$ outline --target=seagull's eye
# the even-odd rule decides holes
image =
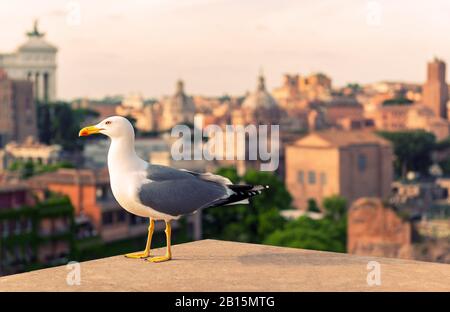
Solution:
[[[106,121],[105,123],[106,125],[110,125],[111,123],[111,121]]]

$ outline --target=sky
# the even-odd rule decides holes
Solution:
[[[41,31],[45,32],[47,40],[58,47],[58,98],[65,99],[84,97],[100,98],[107,95],[139,93],[146,97],[160,97],[174,92],[176,79],[184,79],[187,93],[201,95],[240,95],[255,88],[259,71],[263,72],[269,89],[280,86],[283,73],[298,73],[302,75],[320,71],[330,76],[335,87],[351,82],[368,83],[383,80],[398,80],[421,83],[425,80],[426,63],[435,55],[450,63],[450,18],[450,1],[446,0],[316,0],[77,0],[18,0],[12,1],[0,0],[0,53],[11,52],[26,40],[25,32],[31,29],[33,20],[38,18]]]

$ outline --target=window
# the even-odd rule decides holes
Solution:
[[[126,212],[122,210],[121,211],[117,211],[117,221],[123,223],[121,222],[125,222],[126,218]]]
[[[298,171],[297,175],[297,179],[298,183],[303,184],[304,184],[304,172],[302,171]]]
[[[108,190],[107,186],[103,185],[102,186],[98,186],[96,190],[96,194],[97,200],[102,201],[107,200],[108,196]]]
[[[103,225],[111,225],[113,222],[113,212],[104,212],[102,216]]]
[[[367,166],[367,159],[366,155],[362,154],[359,154],[357,159],[358,165],[359,172],[360,171],[365,171],[365,170]]]
[[[325,185],[327,182],[327,177],[325,172],[321,172],[320,177],[320,179],[321,185]]]
[[[316,182],[316,173],[313,171],[309,171],[308,174],[308,180],[309,184],[315,184]]]
[[[131,214],[130,213],[129,224],[133,226],[142,224],[146,224],[149,218],[139,217],[135,215]]]

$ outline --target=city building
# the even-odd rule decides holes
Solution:
[[[145,104],[142,96],[138,94],[131,94],[123,100],[122,104],[116,107],[116,114],[121,116],[134,118],[136,121],[135,125],[138,130],[145,132],[153,131],[157,130],[158,126],[158,119],[160,115],[159,106],[157,103],[149,104]]]
[[[293,75],[287,74],[284,75],[282,85],[273,90],[273,96],[283,108],[306,108],[308,104],[308,101],[320,100],[324,101],[330,99],[332,85],[329,77],[322,73],[315,73],[305,76],[301,76],[298,74]]]
[[[322,73],[314,73],[307,76],[300,77],[299,82],[299,86],[300,92],[304,94],[308,100],[325,100],[329,98],[332,86],[332,82],[330,78],[326,75]]]
[[[47,200],[36,202],[27,185],[23,183],[1,183],[0,188],[0,275],[13,274],[39,268],[64,264],[68,262],[73,250],[73,208],[67,198],[61,197],[54,197]]]
[[[328,125],[335,126],[339,124],[341,119],[362,119],[364,114],[364,109],[362,105],[355,99],[351,97],[336,96],[328,101],[321,103],[325,114],[326,121]]]
[[[251,124],[264,125],[279,124],[282,114],[282,110],[276,101],[266,89],[264,76],[260,75],[258,79],[258,84],[255,91],[247,95],[243,102],[240,110],[234,110],[232,117],[232,124],[237,124],[246,125]]]
[[[433,133],[436,137],[437,140],[443,140],[449,136],[449,123],[447,120],[436,115],[430,107],[419,103],[415,103],[413,104],[382,105],[371,115],[374,121],[376,129],[388,131],[423,130]]]
[[[57,48],[45,40],[45,34],[39,31],[37,21],[35,21],[33,29],[27,33],[28,40],[23,44],[19,46],[15,52],[3,54],[0,54],[0,67],[5,69],[8,75],[12,79],[33,81],[34,87],[34,97],[39,100],[44,101],[55,101],[57,94],[57,86],[56,82],[57,76],[57,65],[56,60],[57,52]]]
[[[448,204],[446,216],[441,209],[440,213],[432,214],[427,213],[418,218],[411,216],[395,204],[387,204],[378,198],[360,198],[349,208],[347,226],[347,251],[351,254],[374,257],[386,257],[401,258],[446,263],[450,263],[450,222],[448,218]],[[414,193],[413,189],[409,189]]]
[[[42,174],[28,179],[28,183],[34,193],[41,199],[46,198],[49,191],[53,193],[64,195],[68,197],[74,208],[75,218],[75,224],[77,228],[77,235],[81,238],[85,238],[91,236],[99,236],[103,242],[107,243],[146,236],[148,228],[148,218],[142,218],[127,212],[118,204],[113,195],[110,187],[108,170],[105,168],[100,169],[59,169],[59,171]],[[201,239],[201,224],[200,213],[192,216],[188,217],[188,224],[192,226],[195,239]],[[179,229],[179,225],[176,221],[173,225],[174,230]],[[163,230],[162,224],[158,224],[158,231]]]
[[[147,220],[126,213],[116,201],[113,196],[110,188],[108,171],[104,170],[76,169],[60,169],[55,172],[47,173],[30,178],[29,183],[35,193],[41,198],[45,198],[45,194],[49,191],[68,196],[74,208],[77,226],[88,221],[105,242],[117,240],[134,236],[144,235],[147,231]]]
[[[432,61],[427,64],[427,80],[423,86],[423,103],[427,106],[432,109],[436,116],[447,119],[448,86],[446,82],[446,66],[445,62],[435,57]]]
[[[53,164],[61,160],[61,146],[57,145],[46,145],[35,141],[33,137],[28,137],[23,143],[19,144],[14,141],[8,143],[0,154],[0,172],[5,170],[16,161],[25,162],[30,161],[34,163],[37,163],[46,165]]]
[[[349,204],[358,198],[366,196],[377,197],[386,199],[390,194],[393,175],[393,150],[390,142],[369,131],[352,131],[326,130],[311,133],[286,147],[285,170],[285,183],[287,188],[293,196],[295,206],[299,209],[306,210],[308,199],[314,199],[319,206],[324,198],[333,195],[340,195],[346,198]]]
[[[13,140],[22,143],[26,138],[30,137],[37,138],[37,116],[33,93],[33,85],[30,81],[24,80],[17,80],[11,79],[5,71],[0,68],[0,147]]]
[[[408,258],[412,258],[412,236],[411,225],[407,220],[403,220],[394,210],[384,205],[380,199],[376,198],[360,198],[351,206],[348,212],[348,220],[347,251],[351,254],[376,256],[381,257]]]
[[[176,91],[174,95],[170,97],[166,98],[162,100],[162,112],[160,126],[160,130],[167,130],[172,129],[175,125],[182,124],[189,125],[193,125],[194,121],[194,116],[196,112],[195,105],[192,98],[185,94],[183,81],[179,80],[176,86]]]
[[[274,89],[272,93],[277,102],[285,109],[292,108],[297,108],[302,106],[302,103],[304,103],[303,98],[299,88],[299,79],[300,79],[298,74],[292,75],[286,73],[283,77],[283,81],[281,86]]]

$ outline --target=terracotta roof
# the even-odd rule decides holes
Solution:
[[[106,168],[105,168],[95,170],[91,169],[60,169],[56,172],[46,173],[33,177],[29,179],[30,184],[37,186],[41,184],[51,183],[70,184],[82,184],[87,185],[102,184],[109,183],[109,177],[108,172]]]
[[[343,147],[352,145],[356,145],[377,144],[387,146],[391,146],[391,143],[387,140],[377,135],[371,131],[359,130],[346,131],[344,130],[326,130],[314,132],[296,141],[295,144],[297,146],[316,146],[325,145],[337,147]]]
[[[6,193],[14,191],[20,191],[27,190],[28,188],[28,187],[25,183],[19,182],[15,183],[1,183],[0,186],[0,193]]]

